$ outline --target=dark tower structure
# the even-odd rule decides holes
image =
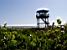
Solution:
[[[36,13],[37,23],[38,29],[40,26],[40,24],[44,24],[44,25],[46,29],[49,25],[49,13],[48,15],[49,10],[47,9],[40,9],[42,10],[37,10]],[[40,18],[41,20],[44,22],[40,22]]]

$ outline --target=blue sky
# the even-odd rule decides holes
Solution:
[[[63,21],[67,21],[66,17],[67,19],[67,0],[0,0],[0,24],[4,24],[4,22],[7,22],[8,25],[13,25],[20,24],[18,25],[23,24],[21,25],[26,24],[24,25],[31,24],[35,24],[35,26],[37,22],[35,21],[37,21],[36,18],[35,14],[37,9],[40,8],[49,8],[49,12],[50,16],[49,19],[51,23],[53,20],[57,20],[55,19],[59,17],[62,18]]]

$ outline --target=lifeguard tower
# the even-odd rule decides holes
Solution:
[[[45,8],[40,8],[42,9],[38,9],[36,12],[37,24],[38,28],[40,28],[40,23],[42,25],[43,24],[46,29],[49,25],[49,13],[48,15],[49,9]],[[39,21],[43,20],[42,21],[42,22]]]

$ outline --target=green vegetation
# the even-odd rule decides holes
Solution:
[[[57,19],[57,23],[60,24],[61,24],[61,20],[59,19]]]
[[[67,24],[64,25],[64,29],[65,27],[64,31],[66,32],[61,32],[61,28],[57,26],[56,26],[53,28],[47,29],[47,30],[46,32],[44,28],[44,30],[30,29],[10,29],[6,27],[6,23],[3,27],[0,27],[0,50],[66,50],[67,46]],[[60,23],[57,24],[61,24],[60,20],[56,20]]]

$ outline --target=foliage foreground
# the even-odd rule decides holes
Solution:
[[[52,29],[51,27],[48,31],[47,29],[47,31],[43,30],[29,29],[10,29],[6,27],[4,27],[0,28],[0,50],[66,50],[67,48],[67,26],[66,24],[65,29],[64,31],[66,32],[62,33],[60,28],[56,27]]]

